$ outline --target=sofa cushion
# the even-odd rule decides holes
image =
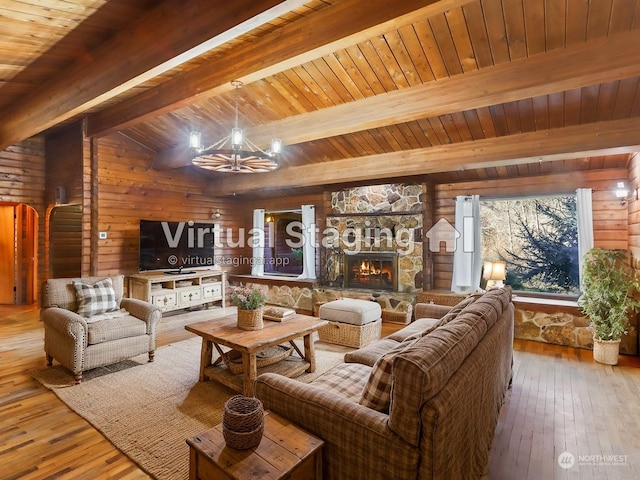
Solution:
[[[428,318],[420,318],[405,327],[389,335],[387,338],[400,342],[404,341],[407,338],[416,334],[425,334],[432,330],[440,323],[440,319]]]
[[[399,345],[398,341],[388,338],[384,338],[351,352],[344,353],[344,361],[350,363],[359,363],[364,365],[373,366],[380,357]]]
[[[374,322],[381,318],[381,306],[376,302],[357,299],[344,298],[326,303],[320,306],[319,313],[319,318],[359,326],[369,323]]]
[[[88,344],[93,345],[109,341],[144,335],[147,333],[147,323],[130,315],[126,315],[121,317],[109,318],[93,323],[88,323]]]
[[[470,305],[476,302],[476,301],[483,296],[480,294],[472,294],[467,297],[454,306],[450,311],[441,318],[440,324],[445,324],[454,319],[465,309]]]
[[[88,284],[81,281],[74,280],[73,284],[76,290],[78,305],[77,313],[86,318],[112,311],[118,310],[119,306],[116,300],[116,295],[111,278],[105,278],[92,284]]]
[[[368,379],[367,383],[362,391],[362,396],[359,403],[367,407],[378,411],[385,412],[389,411],[391,396],[391,389],[393,378],[392,374],[393,364],[396,356],[416,343],[420,338],[412,339],[402,342],[378,359],[374,365]]]
[[[360,398],[365,384],[371,372],[371,367],[365,365],[354,363],[346,363],[338,365],[313,381],[312,384],[321,388],[325,391],[329,391],[354,402],[358,402]]]

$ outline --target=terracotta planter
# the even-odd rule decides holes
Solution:
[[[617,365],[619,353],[620,339],[607,341],[598,339],[594,337],[593,355],[596,362],[608,365]]]
[[[259,330],[263,328],[263,308],[252,310],[247,310],[237,309],[237,327],[244,330]]]

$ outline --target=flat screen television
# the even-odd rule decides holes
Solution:
[[[215,266],[214,248],[215,244],[213,223],[197,223],[190,221],[179,222],[175,221],[162,221],[140,220],[139,255],[139,271],[147,270],[170,269],[167,273],[188,273],[191,269],[199,267],[211,267]]]

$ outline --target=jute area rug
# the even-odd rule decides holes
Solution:
[[[189,451],[186,439],[220,423],[225,400],[238,393],[214,381],[198,382],[201,341],[198,337],[162,347],[156,351],[155,362],[147,363],[147,354],[107,367],[83,373],[83,383],[74,386],[72,374],[60,366],[49,367],[37,373],[34,378],[51,390],[70,408],[88,421],[119,449],[150,475],[160,480],[188,479]],[[343,361],[345,349],[316,341],[317,372],[305,373],[295,378],[299,381],[309,382]]]

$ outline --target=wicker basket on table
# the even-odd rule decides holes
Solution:
[[[236,395],[228,400],[225,404],[223,414],[223,436],[228,447],[241,450],[253,448],[259,444],[263,435],[264,429],[264,411],[263,406],[260,400],[254,397],[246,397],[242,395]]]
[[[256,354],[256,367],[260,368],[271,365],[280,361],[291,355],[294,349],[291,346],[278,345],[273,347],[270,347]],[[222,358],[226,366],[233,374],[237,375],[243,373],[242,353],[236,350],[231,350],[225,354]]]

